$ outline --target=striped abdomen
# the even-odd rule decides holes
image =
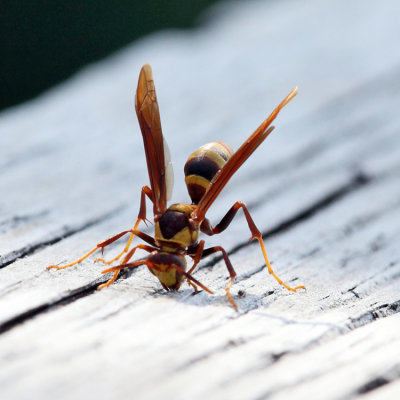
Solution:
[[[184,167],[185,179],[189,194],[194,204],[198,203],[210,185],[210,183],[213,178],[226,162],[233,154],[232,149],[227,144],[220,142],[212,142],[204,145],[190,155]]]

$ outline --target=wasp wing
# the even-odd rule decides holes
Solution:
[[[140,71],[137,89],[135,99],[135,106],[138,119],[143,138],[147,164],[151,188],[153,193],[154,214],[163,213],[167,207],[167,201],[171,196],[173,184],[173,173],[169,150],[163,137],[162,132],[159,110],[151,67],[149,64],[145,64]]]
[[[173,188],[174,182],[174,175],[170,151],[167,143],[165,139],[164,139],[163,143],[164,147],[164,160],[165,170],[166,192],[166,200],[168,201],[171,199],[172,195]]]
[[[232,176],[266,138],[274,128],[271,124],[277,116],[279,112],[297,93],[297,87],[289,93],[289,94],[274,110],[270,115],[239,148],[226,163],[219,172],[214,177],[210,185],[198,204],[198,205],[191,217],[200,222],[205,218],[207,211]]]

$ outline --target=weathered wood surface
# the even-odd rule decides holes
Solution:
[[[1,193],[0,220],[0,395],[1,399],[134,398],[206,398],[255,399],[268,398],[387,399],[400,397],[400,291],[400,135],[400,69],[398,3],[394,0],[379,4],[372,1],[300,2],[296,1],[227,3],[210,11],[203,28],[193,32],[163,32],[146,38],[105,61],[88,68],[64,84],[32,102],[0,114]],[[144,62],[152,62],[164,131],[171,149],[176,173],[175,201],[187,201],[182,171],[187,155],[206,141],[223,140],[236,148],[295,84],[300,87],[300,94],[278,117],[276,130],[235,176],[210,211],[211,220],[218,221],[236,200],[245,201],[264,236],[269,256],[277,273],[290,284],[306,284],[308,291],[291,295],[266,273],[258,244],[248,242],[249,233],[243,215],[238,215],[227,232],[207,240],[208,245],[219,243],[227,249],[238,276],[232,291],[241,311],[235,312],[224,297],[227,272],[219,258],[203,262],[194,276],[217,293],[214,297],[202,292],[194,296],[187,284],[177,293],[166,293],[144,267],[125,274],[107,290],[95,291],[102,267],[90,260],[66,271],[46,271],[45,266],[75,259],[101,240],[132,225],[137,214],[140,188],[148,181],[142,143],[132,103],[139,70]],[[123,244],[116,245],[106,255],[113,255]]]

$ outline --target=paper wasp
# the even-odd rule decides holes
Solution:
[[[262,237],[244,203],[239,201],[234,204],[218,224],[214,227],[206,217],[207,211],[232,176],[266,138],[274,128],[271,124],[281,110],[297,93],[297,88],[293,89],[270,115],[240,147],[235,153],[225,143],[217,142],[206,144],[191,154],[185,165],[185,179],[192,204],[173,204],[167,208],[167,202],[171,196],[173,184],[173,175],[169,151],[161,130],[160,116],[151,67],[147,63],[140,71],[135,99],[135,107],[143,138],[150,184],[142,188],[140,206],[137,220],[133,228],[119,233],[102,242],[82,257],[74,262],[61,266],[52,265],[47,268],[63,269],[81,262],[98,249],[103,249],[129,232],[130,236],[124,250],[111,260],[97,259],[110,265],[125,255],[120,264],[102,271],[103,274],[113,272],[113,276],[97,288],[101,289],[113,283],[122,269],[146,265],[151,273],[157,277],[165,290],[178,290],[184,280],[197,291],[197,285],[212,295],[214,293],[194,278],[192,273],[202,258],[220,252],[228,269],[230,280],[226,288],[226,296],[236,310],[237,306],[230,293],[236,274],[225,250],[219,246],[204,249],[205,240],[198,240],[199,231],[209,235],[218,234],[227,228],[235,216],[238,210],[242,208],[251,233],[251,239],[256,238],[259,242],[269,273],[273,275],[277,281],[291,291],[295,291],[305,286],[291,287],[282,281],[272,269],[267,256]],[[146,220],[146,195],[153,204],[154,226],[154,238],[138,230],[139,223]],[[138,248],[149,253],[146,259],[129,262]],[[139,244],[129,250],[135,235],[148,244]],[[193,265],[186,272],[186,256],[192,257]]]

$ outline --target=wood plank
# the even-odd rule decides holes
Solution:
[[[95,397],[101,398],[200,398],[311,398],[393,398],[399,391],[400,365],[398,359],[400,252],[400,189],[399,102],[398,7],[393,0],[378,7],[371,1],[347,3],[342,0],[333,3],[259,2],[215,7],[209,13],[208,22],[200,31],[159,33],[136,43],[111,58],[90,67],[37,100],[0,114],[0,157],[2,202],[0,209],[0,351],[2,399]],[[186,284],[178,293],[166,293],[144,267],[122,273],[122,278],[106,290],[96,291],[102,267],[91,259],[67,271],[45,271],[45,265],[70,261],[113,233],[131,227],[137,213],[140,187],[148,182],[143,147],[133,111],[133,95],[140,66],[145,61],[152,61],[164,132],[170,145],[177,175],[174,201],[188,201],[181,170],[188,154],[204,142],[221,139],[236,148],[296,83],[301,93],[278,117],[276,130],[231,181],[209,213],[216,223],[236,199],[245,201],[264,236],[267,250],[276,272],[289,284],[306,284],[308,291],[291,295],[268,275],[257,243],[248,243],[249,232],[242,215],[237,217],[227,231],[206,241],[208,245],[224,245],[238,274],[232,293],[241,310],[234,312],[225,296],[227,270],[218,257],[202,262],[195,277],[217,293],[213,297],[203,292],[194,296]],[[107,255],[115,254],[122,245],[118,244]]]

